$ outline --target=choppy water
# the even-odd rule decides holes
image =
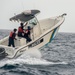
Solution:
[[[75,75],[75,34],[71,33],[58,33],[54,40],[46,46],[45,46],[39,50],[36,49],[28,51],[22,55],[18,58],[17,59],[13,59],[9,60],[10,59],[5,59],[0,61],[0,75]],[[1,38],[4,37],[1,33],[0,36]]]

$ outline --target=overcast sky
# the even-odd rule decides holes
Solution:
[[[33,9],[37,9],[41,11],[42,12],[38,15],[40,19],[55,16],[60,15],[64,13],[67,13],[67,16],[65,17],[65,21],[60,28],[60,30],[58,31],[63,32],[74,32],[75,34],[75,0],[0,0],[0,29],[11,29],[15,28],[19,26],[19,23],[11,22],[10,23],[9,18],[10,18],[15,15],[13,14],[16,13],[17,14],[23,12],[25,10]]]

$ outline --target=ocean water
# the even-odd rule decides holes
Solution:
[[[0,60],[0,75],[75,75],[75,34],[73,33],[58,33],[52,42],[50,43],[46,46],[45,46],[39,50],[37,49],[29,50],[22,55],[16,59],[12,59],[10,60],[8,59]],[[3,36],[4,37],[9,34],[7,32],[7,34],[4,32],[0,32],[0,40]],[[3,35],[4,34],[6,35]]]

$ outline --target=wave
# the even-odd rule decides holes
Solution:
[[[63,62],[52,62],[42,59],[33,58],[30,58],[26,59],[15,59],[6,61],[5,63],[1,65],[1,68],[9,68],[7,69],[18,67],[24,65],[29,65],[32,66],[30,65],[35,66],[33,65],[38,66],[48,66],[61,65],[67,65],[69,63]]]
[[[27,51],[22,55],[16,59],[9,59],[11,60],[8,59],[4,61],[1,61],[0,64],[0,68],[7,68],[8,66],[8,70],[10,68],[14,68],[18,66],[19,65],[36,65],[40,66],[40,65],[44,66],[53,65],[64,64],[68,64],[65,62],[59,62],[61,61],[57,62],[54,62],[48,61],[44,59],[41,58],[42,56],[40,51],[36,49],[31,50],[31,49]]]

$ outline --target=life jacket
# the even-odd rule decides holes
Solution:
[[[20,27],[18,28],[18,32],[24,33],[23,29]]]
[[[29,32],[28,28],[25,32],[26,33],[28,33]]]
[[[13,37],[13,33],[15,32],[10,32],[10,37],[14,38]]]
[[[10,33],[10,36],[9,37],[13,38],[14,40],[16,35],[12,30]]]

